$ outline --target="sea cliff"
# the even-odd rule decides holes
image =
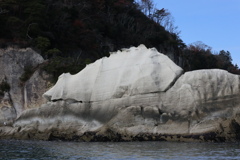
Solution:
[[[34,108],[38,107],[47,101],[42,98],[42,94],[48,90],[51,85],[51,80],[50,82],[51,75],[47,74],[41,67],[46,62],[41,55],[40,55],[31,48],[18,49],[20,48],[8,48],[6,49],[0,49],[0,126],[11,125],[20,114],[25,110],[30,108]]]
[[[113,53],[109,56],[98,60],[94,63],[89,65],[79,73],[74,75],[66,74],[61,75],[57,83],[49,90],[42,95],[48,101],[38,108],[28,109],[21,113],[12,126],[4,127],[0,127],[0,138],[55,140],[94,141],[124,141],[147,140],[186,141],[239,141],[240,119],[240,77],[223,70],[216,69],[185,72],[166,56],[160,53],[155,48],[147,49],[143,44],[138,47],[134,47]]]

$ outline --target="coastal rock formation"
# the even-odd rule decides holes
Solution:
[[[106,101],[104,100],[116,99],[138,95],[166,91],[171,85],[182,73],[182,69],[172,62],[167,56],[160,54],[154,49],[147,49],[145,46],[141,45],[137,48],[128,49],[122,52],[113,53],[109,58],[103,58],[88,66],[76,75],[64,74],[61,75],[56,85],[44,94],[44,97],[51,101],[62,99],[62,100],[66,100],[70,99],[76,101],[91,102]]]
[[[49,87],[49,75],[40,69],[39,70],[39,65],[44,64],[44,59],[36,52],[29,48],[24,49],[10,48],[5,49],[1,49],[0,52],[0,103],[0,126],[4,125],[8,125],[12,123],[20,113],[26,109],[31,108],[38,107],[42,104],[46,102],[46,100],[42,99],[42,95]]]
[[[0,129],[0,138],[34,139],[51,140],[59,139],[64,140],[89,141],[121,141],[144,140],[194,141],[235,141],[240,139],[240,116],[240,77],[219,69],[209,70],[201,70],[183,73],[182,69],[173,63],[169,58],[153,49],[148,49],[142,45],[141,46],[123,50],[116,53],[112,53],[110,57],[101,59],[90,65],[76,75],[64,74],[60,76],[58,82],[48,91],[43,96],[49,101],[40,107],[24,111],[17,120],[12,127]]]

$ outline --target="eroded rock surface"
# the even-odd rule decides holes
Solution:
[[[88,66],[76,75],[64,74],[61,75],[56,85],[44,94],[44,97],[52,101],[60,99],[64,100],[71,99],[76,100],[74,101],[93,102],[102,101],[137,95],[166,91],[171,85],[182,73],[182,69],[175,64],[166,56],[157,52],[155,49],[147,49],[143,44],[137,48],[133,47],[122,52],[113,53],[109,58],[103,58]]]
[[[6,49],[1,49],[0,52],[0,103],[0,126],[4,125],[8,125],[8,124],[13,122],[20,113],[26,109],[31,108],[38,107],[42,104],[46,102],[41,95],[49,89],[49,77],[51,77],[38,67],[43,63],[44,63],[44,59],[37,53],[29,48],[23,49],[11,48]]]
[[[88,66],[82,71],[75,75],[63,74],[55,86],[43,95],[49,101],[39,108],[24,111],[14,124],[12,128],[2,128],[0,134],[2,138],[33,139],[53,140],[58,139],[65,140],[88,141],[121,141],[144,140],[194,141],[235,141],[240,139],[240,117],[240,102],[239,98],[240,88],[240,79],[238,75],[234,75],[222,70],[203,70],[188,72],[182,74],[182,69],[177,66],[165,56],[159,53],[154,49],[148,49],[143,46],[135,47],[120,52],[114,53],[108,58],[103,58]]]

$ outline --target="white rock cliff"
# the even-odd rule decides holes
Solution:
[[[103,58],[88,66],[76,75],[64,74],[61,75],[56,85],[44,94],[44,97],[52,101],[60,99],[65,100],[72,99],[76,101],[91,102],[103,101],[113,99],[151,93],[166,91],[171,85],[182,73],[182,69],[176,65],[166,56],[157,52],[155,49],[147,49],[143,44],[137,48],[131,48],[122,52],[113,53],[109,58]]]
[[[138,47],[134,47],[113,53],[107,58],[103,58],[88,66],[76,75],[64,74],[60,76],[58,82],[48,91],[43,96],[49,101],[39,108],[24,111],[14,124],[14,128],[3,129],[0,133],[0,137],[5,138],[54,140],[55,139],[83,141],[117,141],[150,140],[195,141],[234,141],[240,139],[240,102],[239,98],[240,94],[240,77],[219,69],[209,70],[202,70],[183,73],[183,70],[172,62],[169,58],[153,49],[148,49],[143,45]]]

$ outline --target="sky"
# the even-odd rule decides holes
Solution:
[[[159,9],[164,8],[168,10],[174,18],[174,23],[176,27],[177,25],[180,32],[181,30],[180,37],[186,45],[199,41],[211,47],[213,52],[218,52],[221,50],[230,51],[233,60],[232,63],[237,64],[240,68],[240,0],[153,0],[155,7]]]

